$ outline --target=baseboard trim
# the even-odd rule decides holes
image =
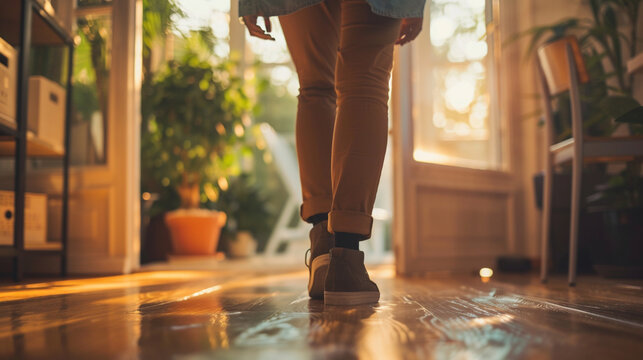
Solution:
[[[416,258],[409,262],[413,266],[397,267],[398,274],[403,275],[415,275],[436,272],[461,273],[475,273],[482,267],[495,267],[496,258],[500,254],[496,255],[468,256],[454,257]]]
[[[129,261],[125,256],[110,256],[103,254],[69,254],[67,270],[69,274],[78,275],[95,275],[118,274],[126,274],[131,272]]]

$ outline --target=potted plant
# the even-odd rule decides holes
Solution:
[[[595,192],[587,197],[588,212],[598,214],[602,219],[601,240],[594,243],[592,254],[595,269],[599,274],[610,277],[643,277],[643,178],[641,174],[641,159],[632,159],[617,173],[610,176],[606,182],[595,187]],[[616,122],[627,124],[632,135],[643,136],[643,107],[638,107],[616,119]]]
[[[582,77],[586,71],[590,81],[580,86],[583,111],[588,117],[584,122],[584,129],[589,136],[610,136],[616,128],[613,120],[639,105],[632,95],[633,76],[627,73],[626,61],[636,55],[636,44],[638,44],[638,11],[641,0],[622,1],[604,0],[589,0],[592,15],[592,19],[576,18],[568,18],[553,24],[533,27],[510,38],[509,43],[526,36],[530,38],[527,54],[531,59],[540,45],[560,41],[572,35],[578,39],[581,54],[587,69],[581,72]],[[556,97],[557,108],[554,117],[555,141],[558,142],[571,136],[569,93],[563,92]],[[559,63],[566,64],[566,55],[563,46],[558,53]],[[628,35],[620,31],[625,25],[629,31]],[[626,18],[626,25],[621,22]]]
[[[271,227],[272,213],[269,208],[267,198],[262,194],[258,185],[248,174],[244,174],[231,181],[228,191],[222,193],[216,204],[217,208],[228,213],[229,219],[225,229],[227,250],[230,257],[247,257],[255,254],[259,241],[265,242],[270,233]]]
[[[220,191],[226,187],[228,179],[240,173],[240,157],[244,153],[242,140],[249,122],[247,115],[253,105],[244,92],[239,78],[232,75],[234,64],[226,61],[216,64],[210,59],[189,50],[177,61],[170,61],[165,69],[146,83],[144,87],[142,150],[141,154],[143,187],[148,191],[160,194],[170,201],[181,208],[165,214],[165,220],[171,235],[174,253],[195,255],[200,254],[211,254],[215,252],[221,229],[226,221],[226,213],[199,207],[209,201],[216,201]]]
[[[590,81],[580,86],[582,111],[586,117],[583,124],[585,133],[591,136],[610,136],[618,129],[634,134],[636,125],[614,121],[628,111],[639,107],[639,103],[632,96],[633,77],[627,72],[626,61],[637,54],[639,11],[641,0],[618,1],[610,0],[589,0],[591,18],[568,18],[554,24],[534,27],[514,36],[512,40],[525,36],[530,36],[528,53],[531,57],[540,44],[558,41],[570,35],[577,37],[580,49]],[[613,186],[623,174],[611,174],[605,164],[591,164],[585,168],[583,196],[590,200],[603,199],[603,207],[594,205],[589,209],[596,209],[621,211],[617,201],[604,201],[620,192],[622,196],[631,197],[634,192],[624,192],[623,188]],[[554,115],[554,139],[557,143],[571,136],[571,112],[568,92],[563,92],[555,97],[556,109]],[[582,229],[591,227],[586,220],[603,218],[603,228],[610,228],[610,217],[590,210],[585,216],[585,223],[581,217]],[[630,177],[627,183],[637,183],[641,180],[640,166],[633,162],[629,162],[624,173]],[[569,194],[571,181],[563,179],[567,174],[554,176],[554,190],[563,190],[562,194]],[[536,174],[534,180],[537,205],[542,203],[542,174]],[[593,243],[603,240],[607,235],[588,234]],[[552,237],[552,248],[556,250],[558,240]],[[592,194],[592,189],[602,182],[597,193]],[[554,208],[560,197],[554,198]],[[566,58],[562,58],[560,63],[566,63]],[[558,56],[567,57],[562,51]],[[631,198],[627,203],[635,204]],[[566,237],[559,241],[567,242]],[[561,230],[560,234],[568,234]]]

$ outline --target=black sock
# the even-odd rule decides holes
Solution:
[[[307,222],[312,223],[315,225],[328,219],[328,213],[320,213],[310,216],[307,220]]]
[[[348,249],[359,250],[359,242],[362,237],[361,234],[341,232],[335,232],[335,247],[347,248]]]

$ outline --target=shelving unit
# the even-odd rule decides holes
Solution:
[[[27,144],[27,157],[37,157],[58,158],[62,158],[65,153],[65,149],[50,143],[45,140],[39,138],[31,131],[27,130],[26,138]],[[14,141],[11,136],[0,136],[0,156],[15,156],[15,150]]]
[[[67,230],[70,131],[73,58],[74,46],[73,37],[60,24],[56,18],[48,13],[37,0],[2,0],[0,4],[0,36],[15,48],[19,48],[17,85],[16,124],[0,117],[0,157],[14,157],[14,234],[13,245],[0,245],[0,257],[12,257],[12,275],[15,281],[19,281],[23,278],[24,262],[25,256],[35,254],[60,257],[61,275],[66,276],[67,248]],[[65,46],[68,50],[66,88],[67,93],[65,106],[64,137],[64,148],[55,147],[39,138],[32,132],[27,130],[29,70],[29,57],[32,45],[45,46]],[[62,158],[62,169],[63,173],[61,243],[25,244],[24,240],[25,198],[27,174],[27,161],[31,158]]]

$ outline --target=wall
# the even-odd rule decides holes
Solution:
[[[502,106],[505,121],[509,122],[508,131],[510,136],[516,139],[508,150],[510,167],[515,175],[516,197],[516,222],[515,227],[516,241],[515,252],[533,258],[538,258],[540,254],[540,212],[536,207],[533,191],[532,176],[544,167],[543,128],[538,125],[538,115],[533,115],[540,107],[539,100],[534,95],[538,93],[534,58],[526,57],[528,38],[526,37],[521,40],[504,46],[502,64],[505,74],[501,80],[503,89]],[[586,1],[578,0],[559,1],[555,0],[501,0],[501,23],[504,40],[513,34],[524,31],[534,26],[550,24],[572,16],[589,16],[589,9]]]

